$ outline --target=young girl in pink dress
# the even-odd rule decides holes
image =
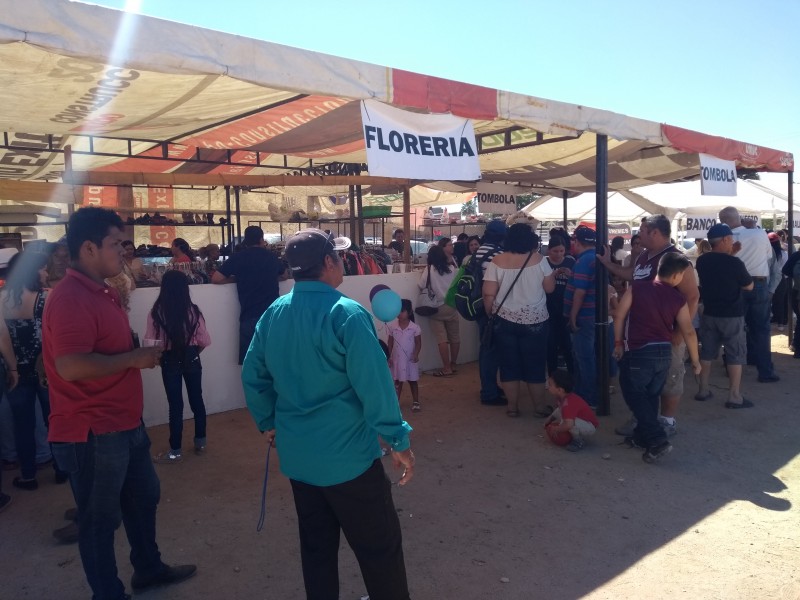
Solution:
[[[401,310],[397,318],[397,322],[389,327],[389,338],[388,342],[390,367],[398,397],[400,397],[404,382],[408,381],[412,396],[412,412],[419,412],[421,408],[418,391],[419,370],[418,365],[419,354],[421,350],[421,329],[414,321],[414,314],[411,301],[404,298],[401,302]]]

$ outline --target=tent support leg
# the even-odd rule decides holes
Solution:
[[[410,204],[410,187],[407,185],[403,187],[403,228],[405,233],[402,259],[405,264],[410,265],[412,261],[410,248],[411,232],[411,220],[410,215],[411,211]]]
[[[596,366],[598,393],[597,415],[610,415],[609,378],[609,367],[610,361],[609,350],[608,319],[608,274],[606,268],[598,261],[596,265],[596,271],[595,292],[596,296],[595,311],[595,344],[597,360]],[[597,135],[596,151],[596,247],[598,252],[608,252],[608,209],[607,205],[608,187],[608,139],[606,135]]]
[[[788,171],[788,191],[787,195],[788,205],[787,209],[788,227],[788,251],[789,255],[794,253],[794,226],[793,187],[793,171]],[[787,327],[788,345],[791,345],[793,338],[793,332],[796,325],[794,315],[792,308],[793,284],[791,277],[788,282],[789,286],[789,292],[787,295],[787,301],[788,305],[787,312]],[[800,348],[794,347],[794,353],[800,352]]]
[[[227,231],[228,243],[230,246],[230,252],[229,256],[232,255],[234,248],[232,230],[232,226],[231,199],[230,186],[225,186],[226,210],[226,224],[224,227],[223,231]],[[223,243],[224,245],[224,238]]]
[[[563,220],[562,225],[565,231],[569,230],[568,229],[568,193],[566,190],[562,190],[563,212]]]
[[[356,201],[357,211],[360,218],[363,214],[363,209],[362,186],[359,184],[355,186]],[[364,221],[360,219],[359,222],[359,228],[356,242],[359,246],[363,246],[365,242]]]
[[[355,200],[355,185],[350,185],[348,190],[349,196],[349,207],[350,211],[349,224],[349,236],[352,241],[357,244],[358,243],[357,232],[356,209]]]
[[[240,192],[241,188],[236,187],[234,188],[235,200],[236,231],[237,238],[242,241],[241,217],[240,200]]]

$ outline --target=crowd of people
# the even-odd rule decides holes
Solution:
[[[573,452],[580,451],[598,426],[596,278],[608,286],[609,376],[615,376],[632,417],[616,431],[650,463],[671,451],[687,361],[700,380],[694,400],[710,400],[709,370],[723,348],[730,386],[723,407],[736,410],[754,406],[742,393],[744,365],[755,365],[759,384],[777,383],[770,345],[770,322],[785,328],[788,290],[797,316],[800,257],[779,234],[746,226],[734,207],[728,207],[687,257],[672,241],[670,220],[662,214],[646,217],[626,253],[622,237],[599,249],[593,228],[551,229],[546,250],[530,224],[490,221],[482,237],[443,238],[431,247],[417,285],[435,310],[426,313],[442,365],[431,374],[449,378],[457,374],[462,322],[451,295],[466,268],[479,272],[483,311],[478,312],[480,403],[504,407],[508,417],[519,418],[528,395],[534,416],[544,419],[549,439]],[[208,439],[200,354],[211,342],[201,309],[192,301],[187,275],[171,268],[161,277],[159,295],[148,315],[142,348],[130,328],[127,299],[145,271],[132,243],[123,239],[124,224],[113,211],[88,207],[71,216],[68,236],[47,254],[27,249],[11,258],[0,294],[0,384],[11,409],[18,473],[11,485],[27,494],[38,489],[36,428],[39,413],[48,431],[55,481],[71,485],[76,505],[61,541],[77,540],[87,580],[96,597],[127,598],[117,574],[113,546],[114,531],[122,522],[131,542],[134,591],[181,581],[195,574],[195,565],[169,566],[161,560],[156,540],[155,515],[160,486],[152,463],[179,464],[183,455],[184,383],[194,420],[193,452],[205,455]],[[404,298],[383,350],[369,312],[337,291],[345,272],[342,256],[351,242],[319,230],[303,230],[286,242],[285,262],[267,249],[260,227],[247,227],[241,249],[211,272],[213,284],[236,283],[240,307],[239,356],[247,405],[268,443],[281,443],[281,469],[291,480],[300,527],[301,554],[306,589],[318,594],[339,584],[334,562],[341,528],[360,562],[367,589],[379,598],[390,588],[398,599],[408,597],[400,531],[380,457],[383,449],[403,471],[402,485],[414,475],[414,457],[398,401],[408,381],[414,413],[421,411],[419,358],[423,343],[412,300]],[[160,366],[169,413],[169,447],[152,457],[142,419],[142,370]],[[195,252],[179,237],[170,245],[175,265],[195,261]],[[278,283],[291,275],[296,280],[293,291],[279,298]],[[206,247],[201,254],[216,263],[219,248]],[[0,512],[12,501],[0,483]],[[794,332],[794,356],[800,359],[800,326]],[[364,527],[364,517],[384,523],[381,528]],[[303,377],[312,361],[316,378]],[[292,356],[307,357],[301,365]]]
[[[631,412],[629,420],[615,429],[630,445],[642,448],[645,461],[653,462],[671,450],[669,439],[677,433],[677,416],[682,396],[687,359],[700,384],[693,397],[700,402],[713,397],[708,385],[711,362],[723,351],[731,386],[723,406],[731,410],[754,406],[740,391],[743,365],[755,365],[759,384],[777,382],[770,348],[770,321],[784,332],[787,319],[787,294],[800,273],[798,252],[790,253],[785,232],[767,232],[741,220],[737,210],[731,206],[719,211],[719,223],[687,253],[675,246],[669,218],[657,214],[643,219],[639,231],[630,237],[630,253],[625,250],[625,239],[617,236],[599,253],[595,230],[581,225],[570,234],[560,228],[551,229],[547,246],[540,254],[538,235],[527,225],[490,221],[482,239],[472,240],[464,236],[455,243],[453,253],[446,253],[452,242],[449,237],[432,246],[419,282],[420,293],[433,292],[437,312],[429,317],[443,365],[431,373],[435,376],[451,376],[456,370],[459,319],[453,317],[451,330],[442,325],[452,318],[452,305],[447,296],[458,277],[456,265],[477,261],[483,272],[483,313],[476,319],[479,330],[480,403],[503,406],[510,417],[520,416],[520,397],[529,395],[535,416],[548,417],[553,411],[544,392],[553,374],[563,369],[570,377],[568,385],[561,375],[561,386],[596,411],[598,407],[596,301],[597,277],[603,271],[608,287],[609,378],[619,377],[619,386]],[[800,357],[800,327],[795,330],[794,357]],[[797,285],[792,292],[794,312],[799,316]],[[566,444],[571,450],[581,449],[582,443]],[[465,252],[460,261],[450,257]]]

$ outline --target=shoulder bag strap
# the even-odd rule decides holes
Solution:
[[[496,314],[500,309],[509,295],[524,269],[527,265],[529,261],[532,256],[533,251],[531,251],[520,269],[508,290],[502,300],[494,314]]]

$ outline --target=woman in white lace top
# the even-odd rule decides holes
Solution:
[[[509,228],[504,247],[504,253],[496,256],[486,269],[482,291],[485,307],[491,307],[491,312],[494,316],[494,344],[499,356],[501,382],[508,399],[507,416],[519,417],[519,399],[524,382],[533,400],[535,415],[545,417],[550,415],[544,396],[545,391],[548,324],[548,314],[545,295],[555,290],[555,279],[552,269],[542,255],[536,251],[539,244],[539,238],[527,224],[515,224]]]

